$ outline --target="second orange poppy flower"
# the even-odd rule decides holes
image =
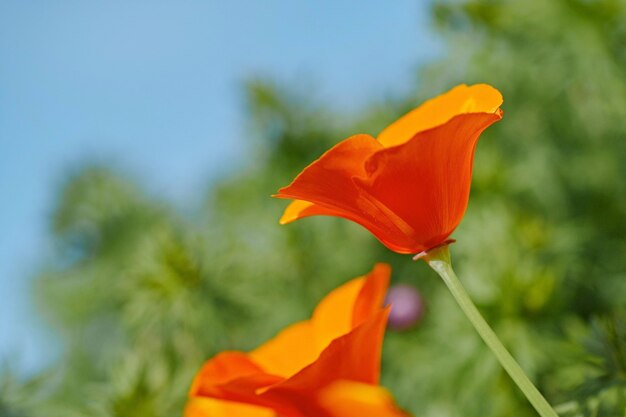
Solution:
[[[271,340],[249,353],[233,351],[222,352],[206,362],[196,377],[190,390],[190,400],[185,412],[185,417],[320,417],[360,417],[370,415],[382,417],[409,417],[398,409],[387,391],[378,385],[380,372],[380,357],[388,311],[383,305],[391,270],[387,264],[378,264],[368,275],[350,281],[334,290],[321,301],[310,319],[289,326]]]

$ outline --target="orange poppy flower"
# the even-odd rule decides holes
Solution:
[[[331,292],[319,303],[310,319],[289,326],[274,338],[250,353],[232,351],[222,352],[206,362],[193,381],[185,417],[295,417],[349,417],[354,414],[337,414],[337,409],[349,403],[381,412],[376,415],[392,417],[400,415],[385,391],[378,387],[382,342],[389,309],[382,308],[391,270],[387,264],[377,264],[368,275],[352,280]],[[363,398],[366,393],[372,398]]]
[[[469,86],[461,85],[427,102],[400,118],[381,132],[377,139],[365,134],[354,135],[336,145],[302,171],[290,185],[280,189],[275,197],[295,200],[286,209],[279,223],[284,224],[313,215],[326,215],[342,217],[355,222],[366,228],[391,250],[400,253],[416,253],[425,251],[444,243],[461,221],[468,203],[474,153],[480,134],[489,126],[502,118],[502,96],[495,88],[484,84]]]

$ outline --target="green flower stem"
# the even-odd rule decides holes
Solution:
[[[497,336],[484,319],[468,295],[452,268],[448,245],[444,245],[419,256],[425,260],[441,277],[457,302],[478,333],[497,358],[500,363],[537,411],[541,417],[558,417],[558,415],[543,396],[533,384],[511,354],[506,349]]]

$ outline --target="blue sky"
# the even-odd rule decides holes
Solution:
[[[241,82],[257,74],[294,86],[301,80],[316,87],[315,97],[349,111],[377,97],[396,93],[413,84],[416,66],[434,56],[440,48],[429,28],[426,2],[405,0],[357,2],[344,0],[191,1],[125,0],[94,1],[88,0],[43,1],[3,0],[0,4],[0,193],[3,199],[0,210],[0,359],[16,358],[20,369],[34,370],[50,359],[50,337],[39,322],[29,297],[30,279],[46,253],[48,216],[61,180],[73,166],[87,160],[110,161],[148,183],[153,191],[182,204],[191,204],[196,190],[241,156],[245,121]]]

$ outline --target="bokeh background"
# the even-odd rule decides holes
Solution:
[[[0,192],[0,417],[180,416],[191,377],[203,361],[221,349],[251,349],[288,324],[304,318],[328,290],[386,260],[394,266],[393,283],[408,283],[419,289],[427,306],[425,318],[410,331],[387,333],[383,362],[383,381],[401,405],[418,416],[534,416],[534,412],[487,350],[433,272],[424,264],[390,252],[359,226],[334,218],[311,218],[283,228],[276,223],[286,203],[268,197],[328,147],[355,132],[375,133],[415,105],[460,83],[488,82],[503,91],[505,118],[485,132],[477,150],[470,206],[452,248],[456,268],[484,315],[562,416],[624,416],[626,407],[626,2],[619,0],[372,1],[266,2],[141,1],[81,2],[0,2]]]

